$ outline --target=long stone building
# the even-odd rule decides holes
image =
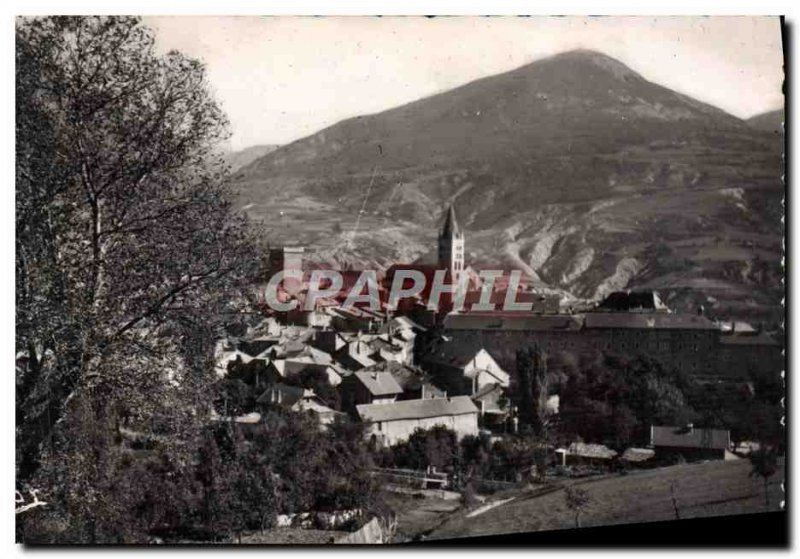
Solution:
[[[562,352],[578,355],[591,350],[632,355],[642,354],[657,359],[699,378],[724,378],[734,380],[746,380],[750,373],[780,372],[783,367],[780,344],[769,336],[758,333],[724,333],[716,323],[702,316],[687,314],[617,312],[594,312],[577,315],[532,315],[516,313],[481,313],[469,312],[461,314],[450,313],[444,320],[444,333],[455,342],[484,348],[494,356],[500,366],[507,370],[514,370],[516,366],[515,354],[517,349],[536,342],[551,354]]]
[[[444,334],[453,344],[486,349],[504,370],[516,370],[515,350],[537,342],[549,353],[565,352],[574,354],[594,350],[631,355],[643,354],[663,361],[699,378],[745,380],[753,373],[779,374],[785,368],[781,342],[766,333],[751,329],[727,330],[701,313],[672,313],[654,291],[623,291],[613,293],[589,313],[563,314],[556,312],[516,311],[473,311],[451,312],[440,318]],[[453,247],[457,245],[459,257],[464,253],[465,238],[451,206],[446,216],[439,238],[439,268],[449,268],[452,276],[465,267],[463,260],[452,255]]]

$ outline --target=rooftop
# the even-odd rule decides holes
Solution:
[[[444,220],[441,233],[444,236],[456,236],[461,234],[461,231],[459,227],[457,222],[454,208],[452,204],[449,207]]]
[[[357,371],[352,375],[362,383],[373,396],[392,395],[402,393],[403,389],[390,372],[370,371]]]
[[[451,313],[445,317],[444,324],[445,329],[460,330],[484,330],[497,329],[501,330],[562,331],[578,331],[582,325],[582,317],[578,315],[554,314],[550,315],[521,312],[514,312],[490,311],[484,312]]]
[[[586,328],[618,328],[649,329],[718,330],[718,326],[707,318],[701,315],[691,314],[643,313],[613,313],[591,312],[584,315],[584,324]]]
[[[466,342],[448,341],[438,345],[430,351],[429,355],[425,356],[425,361],[433,363],[437,363],[451,366],[462,367],[468,364],[483,348],[479,345]]]
[[[679,448],[707,448],[720,450],[730,448],[730,434],[728,430],[670,426],[651,426],[651,445],[655,446]]]
[[[407,419],[417,419],[478,413],[478,409],[468,396],[456,396],[451,398],[439,398],[415,400],[408,400],[391,403],[379,404],[368,404],[356,406],[358,414],[363,421],[368,422],[389,421]]]
[[[603,445],[597,444],[592,444],[580,442],[572,442],[567,449],[559,449],[563,452],[571,456],[577,456],[585,458],[611,459],[617,456],[617,452]]]

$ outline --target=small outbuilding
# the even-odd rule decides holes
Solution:
[[[696,428],[691,424],[683,427],[671,426],[651,426],[650,446],[654,449],[657,455],[679,454],[688,460],[724,460],[731,446],[729,430],[716,429]]]

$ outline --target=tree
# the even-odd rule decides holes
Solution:
[[[535,434],[539,436],[545,436],[547,417],[547,404],[549,385],[547,373],[547,358],[545,352],[537,343],[533,345],[517,351],[516,358],[518,375],[520,386],[520,418],[523,424],[531,426]]]
[[[590,504],[590,498],[587,492],[583,489],[572,486],[568,486],[565,490],[565,501],[568,508],[574,512],[575,516],[575,527],[580,529],[580,513]]]
[[[765,504],[769,508],[769,496],[768,479],[777,472],[778,468],[777,457],[777,452],[775,448],[762,445],[755,451],[750,454],[750,460],[752,467],[749,477],[758,476],[762,478],[764,484]]]
[[[16,302],[18,478],[21,482],[35,478],[46,485],[53,475],[39,475],[40,466],[55,466],[69,452],[97,459],[84,470],[88,503],[100,499],[101,478],[114,475],[118,458],[109,442],[122,425],[135,424],[141,429],[177,434],[190,445],[209,406],[208,392],[213,334],[224,311],[237,310],[257,264],[255,237],[243,216],[233,211],[225,182],[226,169],[216,147],[226,137],[226,119],[208,92],[203,65],[174,51],[162,56],[156,53],[153,33],[135,17],[49,17],[18,20],[16,36]],[[84,508],[91,538],[99,537],[94,519],[103,512],[97,507]],[[84,426],[98,436],[67,438],[71,423]],[[61,503],[48,502],[67,508],[76,491],[64,490]]]

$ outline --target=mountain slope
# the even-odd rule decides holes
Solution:
[[[240,170],[233,179],[249,212],[268,221],[275,242],[304,242],[317,248],[316,258],[358,268],[432,256],[440,211],[452,201],[467,232],[467,258],[475,268],[498,264],[522,268],[542,286],[565,291],[582,298],[598,298],[609,290],[629,286],[660,287],[674,306],[689,308],[701,301],[719,313],[773,320],[780,298],[780,152],[773,137],[720,110],[650,82],[613,58],[591,51],[571,51],[384,112],[350,119],[283,147]]]
[[[752,127],[764,131],[779,134],[783,134],[783,123],[785,118],[783,109],[779,109],[757,115],[750,118],[745,121]]]
[[[226,161],[231,167],[231,172],[235,172],[280,147],[279,145],[255,145],[236,151],[232,151],[226,155]]]

